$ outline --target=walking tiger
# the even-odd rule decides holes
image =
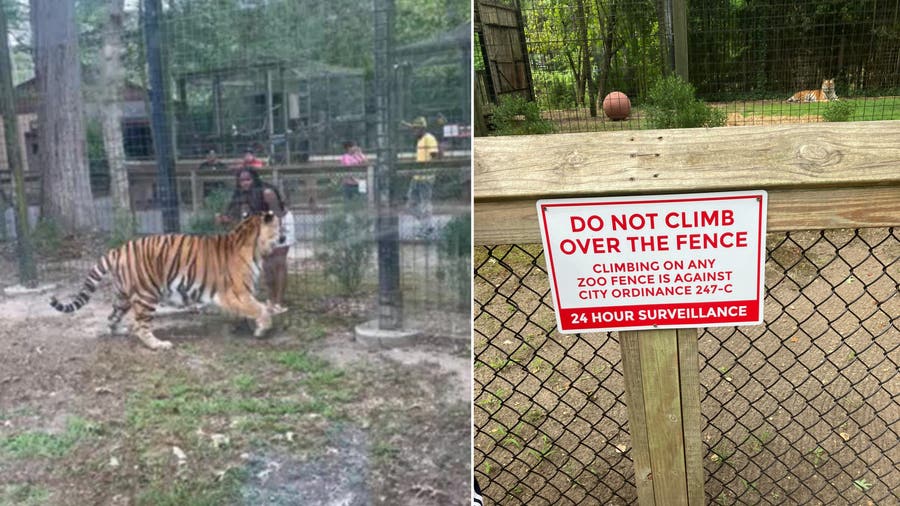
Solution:
[[[50,301],[51,306],[61,312],[71,313],[85,305],[105,274],[111,272],[116,295],[112,313],[108,317],[110,329],[114,334],[124,315],[132,309],[135,335],[150,349],[167,349],[173,347],[171,342],[157,339],[149,325],[157,306],[162,302],[179,306],[214,303],[228,312],[256,320],[255,336],[260,336],[271,327],[271,310],[256,299],[254,293],[263,257],[287,240],[280,230],[279,218],[270,210],[248,216],[229,233],[209,236],[174,234],[148,236],[135,239],[107,252],[90,271],[81,290],[70,302],[63,304],[53,296]]]

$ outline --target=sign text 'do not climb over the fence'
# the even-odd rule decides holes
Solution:
[[[767,193],[763,190],[696,194],[539,200],[537,207],[559,331],[566,333],[619,330],[747,325],[762,323]]]

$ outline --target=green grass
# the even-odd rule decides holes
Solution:
[[[811,116],[822,116],[828,103],[804,103],[772,102],[749,102],[732,102],[725,105],[726,113],[739,113],[746,117],[751,115],[774,116],[783,116],[801,118],[807,118]],[[876,98],[869,97],[856,99],[841,99],[841,101],[853,104],[855,110],[848,121],[861,121],[894,120],[900,119],[900,97],[894,97]]]
[[[138,506],[217,506],[227,504],[236,504],[241,500],[240,489],[241,484],[246,478],[243,471],[229,469],[220,479],[213,481],[185,481],[163,480],[152,483],[148,488],[141,492],[137,499]]]
[[[81,441],[87,438],[100,433],[100,429],[97,425],[78,417],[70,417],[67,422],[67,426],[65,432],[59,434],[37,431],[32,431],[10,436],[0,440],[0,453],[16,458],[21,458],[25,459],[39,457],[52,458],[64,456]]]
[[[50,492],[46,489],[42,487],[29,484],[9,484],[0,486],[0,506],[35,506],[49,504]]]
[[[317,414],[330,418],[337,416],[336,406],[356,398],[358,387],[352,379],[347,378],[344,371],[333,367],[327,361],[299,352],[287,351],[271,353],[237,354],[226,361],[247,370],[261,371],[274,366],[280,370],[271,371],[271,377],[264,381],[256,374],[241,372],[216,382],[201,382],[182,373],[158,375],[153,388],[135,394],[127,404],[127,420],[137,431],[150,427],[179,433],[189,429],[206,419],[259,417],[263,418]],[[262,382],[266,383],[266,395],[258,394]],[[302,373],[299,378],[293,373]]]
[[[233,383],[240,391],[245,392],[255,391],[259,388],[258,383],[253,375],[244,373],[234,376]]]
[[[363,386],[358,374],[335,367],[327,361],[298,351],[248,349],[236,347],[225,351],[220,359],[223,367],[201,372],[176,368],[158,371],[150,376],[142,389],[134,393],[126,402],[126,417],[119,436],[130,443],[147,480],[137,497],[137,505],[205,506],[240,503],[240,486],[246,477],[244,472],[231,468],[238,455],[249,450],[258,451],[273,447],[290,447],[290,451],[311,455],[322,450],[327,441],[321,425],[343,420],[353,414],[344,412],[344,403],[358,398]],[[188,480],[170,480],[172,461],[171,446],[179,446],[187,455],[192,474]],[[212,434],[222,434],[229,439],[226,447],[212,445]]]

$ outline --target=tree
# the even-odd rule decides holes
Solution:
[[[42,170],[42,213],[70,231],[90,229],[96,225],[96,213],[91,192],[85,148],[85,135],[78,37],[75,23],[73,2],[58,2],[50,0],[31,0],[31,22],[34,44],[35,72],[39,97],[38,116],[39,159]]]
[[[7,19],[3,8],[0,5],[0,76],[4,76],[0,80],[0,114],[3,118],[3,129],[5,133],[7,162],[12,173],[15,187],[15,205],[17,237],[17,254],[19,261],[19,275],[22,285],[34,285],[37,279],[35,265],[33,261],[28,218],[28,208],[24,185],[24,162],[19,143],[19,137],[15,107],[14,91],[8,41]],[[3,201],[10,200],[0,192]],[[5,220],[5,215],[0,218]]]
[[[101,65],[101,79],[100,88],[103,94],[101,101],[103,140],[111,178],[111,192],[114,211],[117,215],[126,212],[130,212],[130,202],[127,170],[125,166],[125,158],[121,124],[122,115],[121,96],[124,85],[124,70],[121,64],[123,23],[123,8],[124,0],[107,0],[108,15],[104,32]]]

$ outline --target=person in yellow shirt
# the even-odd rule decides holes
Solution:
[[[432,196],[435,177],[432,172],[420,172],[413,175],[409,186],[407,198],[407,207],[410,212],[419,222],[419,231],[416,235],[428,237],[433,233],[434,227],[432,220]],[[434,135],[427,131],[427,120],[422,116],[415,118],[411,123],[403,122],[403,125],[409,128],[416,138],[416,162],[425,163],[440,157],[440,151],[438,142]]]

